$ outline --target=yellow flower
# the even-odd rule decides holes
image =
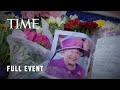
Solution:
[[[103,20],[96,20],[98,21],[94,21],[98,24],[98,27],[103,27],[101,26],[105,25],[106,22]]]

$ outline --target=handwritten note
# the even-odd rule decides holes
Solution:
[[[91,79],[120,79],[120,36],[113,36],[115,37],[110,37],[102,38],[98,39],[96,46],[95,52],[94,54],[94,58],[92,70]]]

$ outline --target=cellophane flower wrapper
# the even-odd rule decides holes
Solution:
[[[42,18],[41,17],[42,27],[42,31],[43,29],[42,34],[46,35],[49,39],[49,40],[52,45],[53,37],[53,36],[49,29],[49,24]]]
[[[119,23],[115,23],[108,21],[106,21],[106,24],[102,27],[100,29],[98,33],[101,38],[104,37],[108,37],[120,35],[120,24]]]
[[[91,36],[92,41],[93,39],[94,44],[92,48],[91,55],[91,71],[92,69],[94,59],[94,55],[97,41],[98,39],[103,38],[115,36],[120,35],[120,24],[118,24],[108,21],[106,21],[104,25],[96,30],[94,34],[92,35]],[[91,74],[90,73],[90,75],[91,75]]]
[[[49,60],[51,58],[52,52],[51,53],[50,48],[48,49],[45,48],[39,44],[36,43],[32,41],[28,40],[24,32],[20,30],[13,30],[12,34],[7,37],[7,42],[9,43],[10,49],[10,65],[19,66],[21,66],[22,72],[10,72],[8,78],[11,79],[33,79],[42,78],[39,74],[39,72],[24,72],[24,66],[34,66],[39,65],[46,61],[47,60]],[[45,20],[43,18],[42,20],[43,28],[42,26],[43,31],[42,34],[47,35],[51,44],[52,44],[53,37],[52,36],[47,27],[47,23],[43,21]]]

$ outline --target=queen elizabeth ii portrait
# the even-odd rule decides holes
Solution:
[[[85,65],[81,62],[85,62],[83,63],[87,62],[85,61],[85,57],[89,58],[90,52],[90,42],[88,42],[88,40],[84,38],[72,36],[73,35],[62,35],[60,34],[58,38],[56,51],[55,52],[52,58],[47,64],[45,71],[45,73],[54,77],[56,77],[62,79],[84,79],[86,74],[87,68],[87,64],[85,68]]]

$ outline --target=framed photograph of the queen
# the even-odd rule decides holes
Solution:
[[[45,71],[44,71],[47,75],[52,77],[52,79],[56,78],[61,79],[85,79],[85,78],[87,74],[90,61],[90,52],[92,44],[92,42],[91,40],[86,34],[82,33],[67,31],[60,30],[56,30],[54,37],[54,38],[51,50],[53,53],[52,58],[50,59],[46,65]]]

